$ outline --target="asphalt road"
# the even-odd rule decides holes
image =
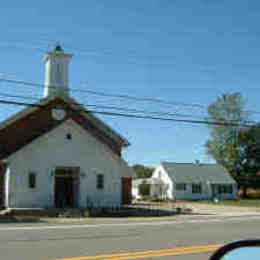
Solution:
[[[201,253],[198,249],[196,253],[189,253],[190,246],[203,246],[223,244],[235,240],[246,238],[260,238],[260,216],[218,217],[179,216],[179,218],[150,220],[146,219],[142,220],[125,219],[120,221],[96,221],[85,223],[47,224],[48,223],[14,224],[0,224],[0,259],[12,260],[59,259],[81,260],[88,259],[117,259],[121,260],[132,259],[176,259],[180,260],[189,259],[195,260],[202,259],[208,259],[210,252]],[[95,256],[98,255],[106,255],[99,258],[89,256]],[[140,254],[148,254],[145,258]],[[142,252],[134,255],[135,252]]]

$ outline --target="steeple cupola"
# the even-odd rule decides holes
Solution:
[[[57,45],[53,51],[49,52],[46,53],[44,57],[45,67],[45,77],[44,98],[49,97],[56,94],[67,95],[69,95],[69,63],[72,56],[71,54],[67,54],[65,53],[60,45]]]

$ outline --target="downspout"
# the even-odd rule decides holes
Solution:
[[[48,207],[51,208],[55,208],[55,170],[56,168],[55,167],[48,169],[49,181],[48,180],[50,187],[48,201]]]

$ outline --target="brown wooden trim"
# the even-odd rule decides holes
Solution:
[[[2,208],[4,204],[4,165],[2,164],[0,164],[0,208]]]
[[[121,190],[122,198],[122,204],[130,204],[132,200],[132,178],[130,177],[122,177],[121,182],[121,188],[122,192]]]
[[[49,102],[47,105],[40,107],[31,113],[24,117],[7,126],[0,131],[0,160],[7,157],[20,149],[25,145],[33,141],[44,134],[55,128],[63,122],[71,118],[77,123],[83,127],[87,132],[91,134],[100,141],[109,147],[111,151],[112,151],[119,156],[121,156],[121,150],[122,146],[115,141],[106,133],[95,126],[94,123],[87,119],[78,111],[72,109],[71,105],[65,102],[61,99],[58,98]],[[51,109],[57,107],[63,107],[67,113],[66,117],[63,121],[59,121],[52,119]]]

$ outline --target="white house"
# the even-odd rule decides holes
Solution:
[[[45,81],[44,98],[32,106],[26,108],[0,124],[0,203],[7,208],[83,208],[91,206],[117,206],[123,203],[129,203],[131,196],[131,179],[133,172],[120,155],[123,148],[129,146],[129,142],[91,113],[80,105],[69,94],[69,62],[72,56],[64,53],[61,47],[57,46],[54,51],[49,52],[44,56],[45,66]]]
[[[169,199],[180,200],[198,200],[218,198],[221,199],[235,199],[237,192],[237,184],[224,167],[220,165],[216,164],[200,164],[199,162],[193,163],[178,163],[162,162],[154,171],[151,178],[158,178],[168,185],[167,195]]]

